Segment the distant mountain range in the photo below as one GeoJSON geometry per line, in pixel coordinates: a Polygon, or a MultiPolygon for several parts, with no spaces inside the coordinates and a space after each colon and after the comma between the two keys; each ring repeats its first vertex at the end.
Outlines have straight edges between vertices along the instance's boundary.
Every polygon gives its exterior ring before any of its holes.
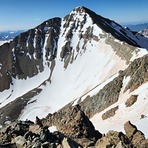
{"type": "Polygon", "coordinates": [[[11,30],[9,31],[0,31],[0,41],[4,41],[11,40],[15,37],[19,35],[21,33],[25,31],[23,30],[14,30],[16,31],[11,30]]]}
{"type": "Polygon", "coordinates": [[[133,31],[139,32],[140,31],[144,29],[148,29],[148,23],[143,23],[143,24],[129,25],[123,25],[129,28],[133,31]]]}

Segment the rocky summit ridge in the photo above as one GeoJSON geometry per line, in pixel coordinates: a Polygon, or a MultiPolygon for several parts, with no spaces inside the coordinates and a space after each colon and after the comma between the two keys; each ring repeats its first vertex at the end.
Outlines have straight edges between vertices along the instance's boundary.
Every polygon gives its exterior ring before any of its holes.
{"type": "Polygon", "coordinates": [[[147,124],[148,108],[147,110],[148,100],[148,95],[147,91],[148,81],[148,66],[148,38],[141,33],[133,32],[128,28],[124,28],[120,25],[112,20],[107,19],[84,7],[77,7],[69,14],[63,18],[53,18],[46,21],[36,27],[25,32],[14,38],[10,43],[6,43],[0,47],[0,124],[2,125],[1,132],[0,146],[3,147],[97,147],[147,147],[147,139],[148,135],[145,129],[138,130],[141,124],[147,124]],[[55,133],[50,132],[51,127],[57,128],[55,133]],[[124,125],[125,133],[120,132],[124,125]],[[138,127],[136,128],[132,123],[138,127]]]}
{"type": "Polygon", "coordinates": [[[148,145],[148,139],[145,138],[144,134],[140,131],[132,124],[128,120],[124,125],[125,134],[121,132],[114,131],[110,131],[106,134],[102,134],[98,131],[94,129],[94,127],[88,118],[78,105],[77,106],[70,108],[69,107],[68,113],[67,111],[62,118],[61,115],[56,114],[58,120],[56,122],[58,130],[59,131],[50,132],[50,128],[49,127],[51,123],[51,119],[49,120],[47,125],[44,120],[45,119],[41,120],[37,117],[36,118],[36,123],[33,122],[28,120],[24,121],[16,121],[9,124],[2,128],[0,134],[1,135],[0,140],[0,147],[5,147],[20,148],[24,147],[41,148],[49,148],[47,147],[56,148],[76,148],[87,147],[91,148],[120,147],[126,147],[130,148],[135,147],[146,148],[148,145]]]}

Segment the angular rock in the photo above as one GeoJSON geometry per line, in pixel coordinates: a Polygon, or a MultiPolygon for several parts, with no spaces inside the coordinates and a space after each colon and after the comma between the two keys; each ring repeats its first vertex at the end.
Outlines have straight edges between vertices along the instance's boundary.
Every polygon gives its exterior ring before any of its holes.
{"type": "Polygon", "coordinates": [[[95,143],[95,141],[90,140],[87,138],[81,138],[77,139],[74,139],[74,141],[75,141],[80,145],[85,148],[87,147],[91,148],[89,147],[94,147],[95,143]]]}
{"type": "Polygon", "coordinates": [[[35,125],[30,125],[29,127],[29,131],[33,133],[38,134],[41,132],[41,129],[39,125],[37,125],[33,124],[35,125]]]}
{"type": "Polygon", "coordinates": [[[22,148],[26,146],[26,139],[22,136],[17,136],[15,139],[15,141],[17,148],[22,148]]]}
{"type": "Polygon", "coordinates": [[[137,127],[134,125],[130,123],[132,122],[129,121],[124,124],[124,128],[126,135],[129,139],[131,139],[133,135],[137,132],[137,127]]]}
{"type": "Polygon", "coordinates": [[[130,142],[126,136],[127,135],[125,135],[121,132],[114,131],[110,131],[105,135],[107,136],[103,137],[96,142],[95,147],[96,148],[103,148],[110,147],[114,147],[118,145],[119,147],[119,143],[123,143],[124,146],[128,146],[131,147],[130,142]]]}
{"type": "Polygon", "coordinates": [[[144,135],[141,131],[138,131],[133,135],[132,140],[133,141],[131,141],[134,146],[137,147],[141,147],[142,142],[145,140],[145,136],[144,135]]]}

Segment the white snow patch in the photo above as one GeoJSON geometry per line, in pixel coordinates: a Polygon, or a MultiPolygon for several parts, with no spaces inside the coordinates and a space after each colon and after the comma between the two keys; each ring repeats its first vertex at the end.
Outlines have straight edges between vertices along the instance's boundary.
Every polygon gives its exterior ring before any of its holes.
{"type": "Polygon", "coordinates": [[[137,48],[136,51],[133,52],[133,55],[131,59],[129,60],[132,61],[138,58],[143,57],[143,56],[148,54],[148,51],[146,49],[142,48],[137,48]]]}
{"type": "Polygon", "coordinates": [[[50,132],[53,132],[58,131],[56,126],[52,126],[48,128],[50,132]]]}

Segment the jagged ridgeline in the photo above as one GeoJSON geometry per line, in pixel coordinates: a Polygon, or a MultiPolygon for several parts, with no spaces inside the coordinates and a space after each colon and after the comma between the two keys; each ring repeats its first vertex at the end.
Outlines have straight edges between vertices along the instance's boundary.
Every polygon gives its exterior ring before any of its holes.
{"type": "MultiPolygon", "coordinates": [[[[133,32],[128,28],[124,28],[120,25],[112,20],[103,17],[84,7],[77,7],[69,14],[63,18],[55,18],[47,20],[40,25],[19,35],[13,39],[10,43],[6,43],[0,47],[0,124],[3,125],[15,120],[27,120],[35,121],[36,117],[43,118],[40,123],[44,126],[53,126],[58,127],[60,132],[68,135],[72,132],[77,130],[77,126],[65,131],[67,127],[76,122],[72,119],[66,120],[65,116],[73,107],[78,105],[81,109],[81,113],[77,116],[85,114],[87,116],[84,120],[92,127],[90,131],[85,125],[79,128],[80,133],[80,137],[90,138],[90,133],[93,128],[94,134],[97,129],[102,133],[106,133],[112,129],[122,129],[124,123],[129,121],[138,123],[147,123],[148,108],[147,110],[148,101],[147,97],[148,75],[148,56],[147,52],[148,46],[148,39],[144,32],[133,32]],[[139,119],[144,116],[143,120],[139,119]]],[[[92,139],[96,142],[96,135],[92,135],[92,139]]],[[[120,133],[113,133],[117,135],[120,133]]]]}

